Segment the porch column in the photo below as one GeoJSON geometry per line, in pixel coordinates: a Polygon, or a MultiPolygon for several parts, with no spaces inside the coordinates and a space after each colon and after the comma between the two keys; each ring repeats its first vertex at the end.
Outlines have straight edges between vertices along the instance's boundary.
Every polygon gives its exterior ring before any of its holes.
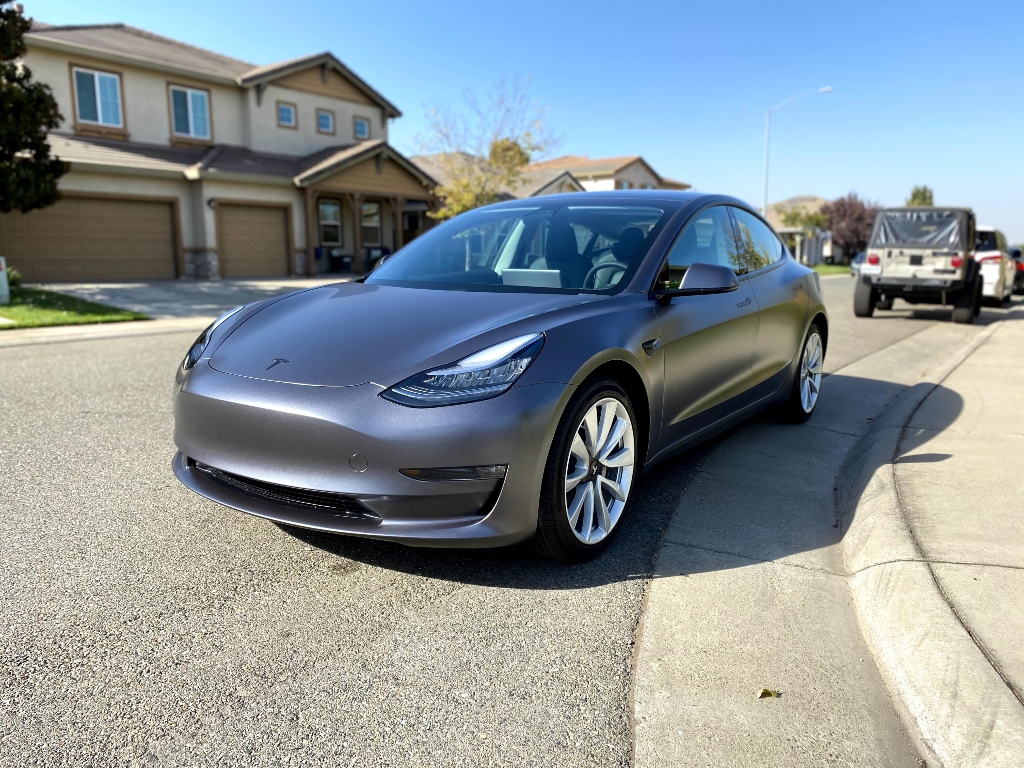
{"type": "Polygon", "coordinates": [[[353,235],[353,264],[352,268],[354,273],[363,274],[365,270],[363,259],[361,233],[361,207],[363,200],[362,194],[347,193],[345,197],[353,213],[354,224],[353,235]]]}
{"type": "Polygon", "coordinates": [[[306,247],[306,253],[305,276],[317,276],[318,268],[315,258],[315,249],[319,238],[316,211],[316,192],[311,188],[306,187],[304,191],[305,209],[306,247]]]}
{"type": "Polygon", "coordinates": [[[403,211],[406,199],[399,197],[388,198],[392,210],[394,234],[393,243],[393,250],[396,251],[404,245],[403,239],[404,235],[403,226],[403,211]]]}

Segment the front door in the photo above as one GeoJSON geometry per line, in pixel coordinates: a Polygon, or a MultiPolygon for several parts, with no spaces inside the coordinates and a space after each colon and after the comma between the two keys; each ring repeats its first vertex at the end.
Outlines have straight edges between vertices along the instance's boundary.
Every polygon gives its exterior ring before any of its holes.
{"type": "MultiPolygon", "coordinates": [[[[663,445],[670,446],[746,405],[744,396],[751,386],[751,366],[758,330],[758,305],[748,282],[741,280],[739,289],[730,293],[702,296],[681,296],[656,305],[665,369],[663,445]]],[[[714,206],[699,213],[677,237],[659,277],[659,287],[678,287],[688,265],[696,263],[708,263],[734,267],[732,252],[735,246],[732,224],[725,206],[714,206]]]]}

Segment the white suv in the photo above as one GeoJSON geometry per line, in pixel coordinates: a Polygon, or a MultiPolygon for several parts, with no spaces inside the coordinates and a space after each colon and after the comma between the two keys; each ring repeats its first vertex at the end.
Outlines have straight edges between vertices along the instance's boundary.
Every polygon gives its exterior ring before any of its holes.
{"type": "Polygon", "coordinates": [[[991,227],[978,226],[976,230],[975,247],[975,260],[979,263],[983,284],[983,296],[999,304],[1008,301],[1013,293],[1016,265],[1009,252],[1009,247],[1003,233],[991,227]]]}

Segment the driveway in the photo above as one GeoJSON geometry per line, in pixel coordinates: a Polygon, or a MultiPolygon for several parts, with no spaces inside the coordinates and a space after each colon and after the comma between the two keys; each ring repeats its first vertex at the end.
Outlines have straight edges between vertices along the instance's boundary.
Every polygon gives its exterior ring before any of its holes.
{"type": "Polygon", "coordinates": [[[225,279],[217,280],[146,280],[119,282],[81,283],[45,283],[32,286],[75,296],[82,299],[143,313],[155,319],[198,317],[214,317],[234,307],[297,290],[350,280],[352,276],[332,276],[321,278],[225,279]]]}

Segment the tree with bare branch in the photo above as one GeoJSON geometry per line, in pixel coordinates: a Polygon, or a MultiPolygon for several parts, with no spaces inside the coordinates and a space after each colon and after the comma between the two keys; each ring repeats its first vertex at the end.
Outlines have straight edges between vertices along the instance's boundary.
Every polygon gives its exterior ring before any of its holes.
{"type": "Polygon", "coordinates": [[[505,193],[519,184],[523,167],[550,150],[557,141],[547,127],[547,110],[539,106],[530,98],[523,82],[517,79],[507,84],[503,79],[481,102],[471,91],[464,94],[465,110],[457,112],[449,108],[433,108],[428,113],[428,127],[425,134],[417,137],[420,153],[431,155],[437,167],[440,185],[434,190],[442,202],[442,207],[429,215],[438,220],[445,220],[471,209],[495,202],[505,193]]]}

